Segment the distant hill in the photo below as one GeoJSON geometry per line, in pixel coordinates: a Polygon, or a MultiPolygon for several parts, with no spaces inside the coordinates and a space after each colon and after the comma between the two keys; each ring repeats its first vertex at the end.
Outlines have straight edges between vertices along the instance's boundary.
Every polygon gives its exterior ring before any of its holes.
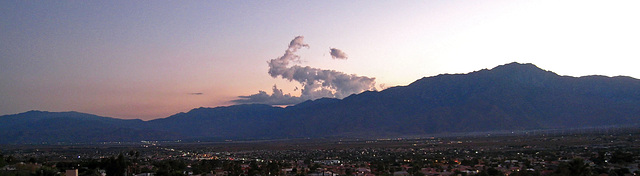
{"type": "Polygon", "coordinates": [[[142,130],[141,127],[146,123],[141,120],[127,120],[111,118],[76,112],[57,112],[35,111],[28,112],[12,115],[0,116],[0,143],[4,144],[11,143],[50,144],[63,143],[77,143],[100,142],[125,141],[138,141],[153,138],[176,138],[177,136],[165,131],[147,130],[149,129],[142,130]]]}
{"type": "Polygon", "coordinates": [[[640,124],[640,80],[622,76],[615,77],[595,76],[576,77],[560,76],[552,72],[543,70],[532,64],[509,63],[505,65],[464,74],[446,74],[420,79],[408,85],[389,88],[379,92],[370,91],[352,95],[341,100],[325,98],[306,102],[284,108],[256,104],[209,108],[199,108],[165,118],[148,121],[115,119],[74,112],[58,113],[32,111],[14,115],[0,116],[0,143],[30,143],[83,140],[93,141],[183,139],[213,140],[220,139],[261,139],[314,137],[386,137],[461,132],[577,128],[640,124]]]}

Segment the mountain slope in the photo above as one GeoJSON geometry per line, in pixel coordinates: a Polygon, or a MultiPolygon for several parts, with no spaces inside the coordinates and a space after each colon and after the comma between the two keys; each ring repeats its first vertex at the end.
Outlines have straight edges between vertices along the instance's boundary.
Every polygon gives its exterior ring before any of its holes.
{"type": "Polygon", "coordinates": [[[137,129],[145,123],[141,120],[127,120],[104,117],[89,114],[74,112],[58,112],[31,111],[12,115],[0,116],[0,143],[54,143],[63,142],[67,143],[88,142],[134,141],[138,141],[153,138],[174,138],[178,136],[169,133],[153,130],[143,130],[137,129]]]}
{"type": "MultiPolygon", "coordinates": [[[[369,91],[352,95],[341,100],[326,98],[305,102],[284,108],[253,104],[211,108],[197,108],[185,113],[179,113],[170,117],[146,122],[98,118],[93,117],[71,118],[43,123],[36,121],[25,121],[27,116],[23,114],[21,118],[10,116],[0,116],[0,134],[4,136],[8,135],[23,136],[7,140],[3,139],[0,143],[38,142],[48,135],[27,130],[31,128],[41,131],[52,130],[43,128],[58,128],[58,133],[72,132],[91,134],[83,131],[97,130],[93,128],[59,128],[67,124],[92,126],[84,123],[101,124],[99,131],[105,131],[105,135],[90,137],[84,135],[85,141],[103,141],[107,139],[120,139],[116,136],[129,135],[122,140],[145,139],[149,140],[168,139],[260,139],[339,136],[346,137],[385,137],[457,132],[470,132],[591,127],[640,124],[640,80],[629,77],[616,77],[594,76],[577,77],[561,76],[549,71],[543,70],[532,64],[511,63],[490,69],[485,69],[465,74],[446,74],[420,79],[406,86],[393,87],[379,92],[369,91]],[[18,132],[6,130],[16,128],[18,132]],[[53,126],[47,124],[58,124],[53,126]]],[[[47,136],[46,141],[64,141],[72,139],[47,136]]]]}
{"type": "Polygon", "coordinates": [[[483,70],[467,74],[443,75],[421,79],[405,87],[391,88],[378,93],[361,94],[346,98],[341,102],[346,106],[368,102],[369,106],[361,107],[360,112],[351,112],[355,115],[371,112],[369,117],[383,116],[379,119],[390,121],[386,124],[395,123],[405,129],[413,129],[406,132],[413,133],[420,130],[425,133],[482,131],[579,127],[638,123],[640,81],[626,77],[616,77],[612,78],[593,76],[579,78],[558,76],[554,73],[542,70],[531,64],[512,63],[489,70],[483,70]]]}
{"type": "Polygon", "coordinates": [[[224,108],[200,109],[205,112],[179,114],[181,118],[174,117],[157,121],[172,122],[164,124],[177,129],[187,129],[198,132],[198,136],[244,138],[322,137],[331,136],[348,136],[367,137],[462,132],[567,128],[590,127],[640,123],[640,81],[629,77],[615,77],[591,76],[577,78],[558,75],[552,72],[543,70],[532,64],[511,63],[488,70],[482,70],[466,74],[447,74],[422,78],[407,86],[393,87],[380,92],[366,92],[348,97],[342,100],[332,99],[319,99],[284,108],[270,108],[263,105],[241,105],[234,108],[240,111],[249,111],[242,114],[223,113],[224,108]],[[203,124],[211,124],[213,119],[219,128],[202,128],[203,124]],[[239,108],[245,106],[261,106],[264,108],[239,108]],[[231,121],[219,121],[222,116],[231,121]],[[192,125],[179,125],[188,123],[192,125]]]}
{"type": "Polygon", "coordinates": [[[281,121],[278,116],[283,108],[273,107],[268,105],[254,104],[248,105],[239,105],[226,107],[208,108],[200,108],[194,109],[186,113],[179,113],[163,119],[152,120],[147,122],[148,129],[162,129],[177,133],[183,136],[187,136],[197,138],[201,137],[222,139],[231,138],[253,138],[267,136],[272,127],[276,126],[275,122],[281,121]]]}

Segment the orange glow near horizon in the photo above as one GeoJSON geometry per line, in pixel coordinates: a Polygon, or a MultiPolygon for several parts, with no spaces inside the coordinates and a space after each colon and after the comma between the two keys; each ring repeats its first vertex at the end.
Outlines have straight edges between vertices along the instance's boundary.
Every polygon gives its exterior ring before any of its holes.
{"type": "Polygon", "coordinates": [[[307,1],[257,3],[237,2],[166,2],[149,4],[140,2],[53,2],[4,1],[0,3],[4,10],[1,17],[0,52],[0,115],[20,113],[31,110],[56,111],[76,111],[117,118],[150,120],[165,117],[199,107],[233,106],[232,100],[264,91],[270,94],[274,84],[285,94],[300,96],[302,84],[269,76],[267,61],[281,57],[294,37],[303,35],[310,48],[298,51],[301,60],[290,64],[375,78],[375,89],[406,85],[423,77],[451,73],[466,73],[512,62],[532,63],[543,69],[570,76],[601,75],[612,76],[625,75],[640,79],[640,52],[640,23],[635,22],[640,14],[638,1],[499,1],[409,1],[402,3],[386,1],[360,2],[349,1],[343,2],[307,1]],[[332,59],[329,48],[336,48],[348,54],[348,59],[332,59]]]}

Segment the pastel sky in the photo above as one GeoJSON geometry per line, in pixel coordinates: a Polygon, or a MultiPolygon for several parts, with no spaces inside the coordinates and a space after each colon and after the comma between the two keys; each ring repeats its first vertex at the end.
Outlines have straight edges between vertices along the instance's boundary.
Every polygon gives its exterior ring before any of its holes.
{"type": "Polygon", "coordinates": [[[263,91],[271,95],[273,85],[294,97],[301,97],[301,83],[270,76],[268,61],[282,57],[295,37],[304,35],[304,43],[310,46],[298,49],[299,61],[290,64],[375,78],[375,87],[378,91],[385,87],[408,84],[422,77],[448,73],[465,73],[512,62],[531,63],[561,75],[580,76],[597,74],[610,76],[625,75],[640,79],[640,1],[521,1],[517,0],[465,1],[169,1],[34,1],[2,0],[0,4],[0,115],[13,114],[31,110],[58,111],[76,111],[117,118],[150,120],[165,117],[199,107],[231,106],[239,96],[247,96],[263,91]],[[331,58],[330,48],[338,49],[348,55],[347,59],[331,58]]]}

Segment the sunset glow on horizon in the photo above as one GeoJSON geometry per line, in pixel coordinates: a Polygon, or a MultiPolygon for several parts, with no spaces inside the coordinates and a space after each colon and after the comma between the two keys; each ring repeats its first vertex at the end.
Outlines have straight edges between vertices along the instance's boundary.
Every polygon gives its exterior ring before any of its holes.
{"type": "Polygon", "coordinates": [[[161,118],[200,107],[214,107],[253,102],[239,98],[255,95],[262,91],[271,96],[274,86],[293,97],[290,101],[299,101],[332,95],[340,99],[350,93],[408,84],[420,78],[441,74],[466,73],[513,62],[532,63],[543,69],[570,76],[603,75],[640,77],[640,22],[640,1],[341,1],[167,1],[151,3],[140,1],[0,1],[0,115],[13,114],[32,110],[55,111],[76,111],[117,118],[147,120],[161,118]],[[286,72],[296,68],[327,72],[324,78],[314,77],[324,84],[334,80],[333,87],[303,93],[304,88],[314,88],[286,72]],[[288,58],[287,51],[297,36],[304,36],[304,42],[310,47],[301,47],[294,53],[300,59],[288,58]],[[291,61],[281,65],[269,65],[277,59],[291,61]],[[361,80],[358,84],[337,79],[348,78],[361,80]]]}

